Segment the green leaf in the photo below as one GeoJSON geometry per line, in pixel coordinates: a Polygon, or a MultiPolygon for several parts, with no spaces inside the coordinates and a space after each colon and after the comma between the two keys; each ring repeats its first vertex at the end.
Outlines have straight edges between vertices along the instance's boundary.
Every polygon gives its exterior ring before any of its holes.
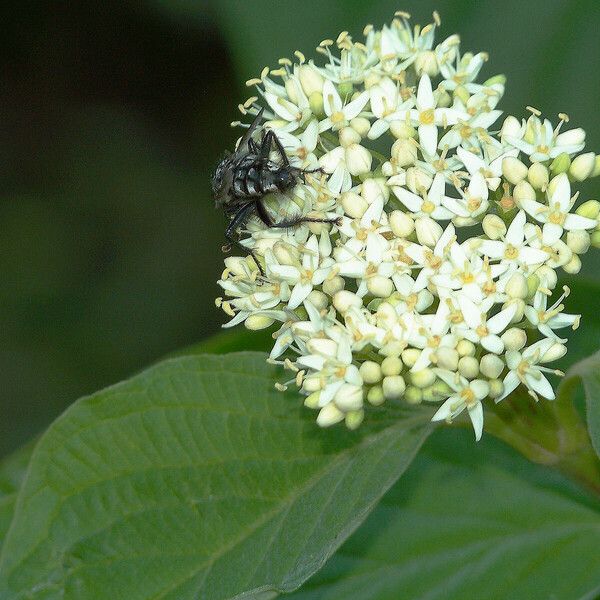
{"type": "Polygon", "coordinates": [[[593,355],[575,364],[569,371],[565,379],[562,383],[559,389],[559,401],[572,401],[577,388],[580,382],[584,390],[588,428],[592,444],[598,456],[600,457],[600,350],[593,355]]]}
{"type": "Polygon", "coordinates": [[[14,507],[16,502],[17,494],[25,475],[26,469],[36,441],[32,441],[3,460],[0,464],[0,551],[14,513],[14,507]]]}
{"type": "Polygon", "coordinates": [[[79,401],[57,420],[37,444],[17,500],[15,515],[0,556],[0,598],[5,599],[164,599],[229,598],[252,591],[293,590],[318,569],[359,524],[409,464],[430,430],[429,416],[399,408],[373,411],[369,426],[353,433],[340,428],[322,431],[315,426],[314,415],[302,407],[297,394],[281,394],[273,389],[274,378],[282,373],[266,364],[263,354],[243,353],[225,356],[196,356],[168,360],[121,384],[79,401]]]}
{"type": "Polygon", "coordinates": [[[476,598],[503,600],[507,598],[534,600],[569,600],[598,597],[600,586],[600,503],[587,497],[556,473],[531,464],[487,435],[476,448],[471,440],[456,431],[441,431],[432,436],[402,480],[390,490],[365,522],[322,570],[297,593],[290,596],[290,600],[395,600],[402,598],[437,600],[476,598]]]}

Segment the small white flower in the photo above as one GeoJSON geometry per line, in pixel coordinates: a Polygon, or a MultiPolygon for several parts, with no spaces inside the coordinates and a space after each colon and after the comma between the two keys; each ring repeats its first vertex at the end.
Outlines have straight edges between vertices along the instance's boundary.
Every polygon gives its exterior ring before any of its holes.
{"type": "Polygon", "coordinates": [[[319,134],[331,129],[335,131],[347,126],[351,120],[359,115],[369,100],[369,95],[366,91],[362,93],[356,98],[348,103],[344,103],[335,86],[331,81],[327,80],[324,84],[323,89],[323,104],[326,118],[319,123],[319,134]]]}
{"type": "Polygon", "coordinates": [[[556,371],[539,365],[544,361],[545,355],[555,343],[555,339],[543,339],[524,349],[522,353],[517,351],[507,351],[506,360],[509,371],[503,380],[504,392],[496,399],[497,403],[506,397],[517,388],[520,383],[526,386],[531,394],[537,399],[537,394],[550,400],[555,399],[555,394],[551,384],[544,375],[544,373],[554,373],[556,371]]]}
{"type": "Polygon", "coordinates": [[[415,217],[430,217],[437,220],[450,220],[455,214],[445,206],[448,199],[445,195],[446,180],[442,173],[435,174],[435,176],[428,191],[422,190],[422,196],[419,196],[404,188],[399,186],[393,186],[392,189],[397,198],[408,208],[415,217]]]}
{"type": "Polygon", "coordinates": [[[457,154],[468,171],[471,177],[481,174],[484,178],[486,184],[490,190],[495,191],[499,186],[501,181],[503,160],[507,157],[516,157],[518,154],[518,150],[514,149],[505,152],[493,160],[487,161],[473,153],[459,147],[457,150],[457,154]]]}
{"type": "Polygon", "coordinates": [[[524,199],[520,202],[523,209],[538,222],[543,223],[543,244],[552,244],[561,238],[564,230],[570,231],[591,229],[597,226],[597,221],[569,212],[575,200],[571,196],[571,187],[566,173],[561,173],[555,179],[554,188],[550,185],[547,190],[548,200],[548,205],[542,204],[532,199],[524,199]]]}
{"type": "Polygon", "coordinates": [[[293,286],[288,303],[288,308],[293,309],[298,307],[310,293],[315,285],[321,284],[325,280],[335,262],[331,258],[325,257],[321,262],[317,238],[313,235],[309,239],[306,244],[302,257],[302,263],[296,266],[274,264],[269,266],[269,273],[277,279],[286,282],[291,286],[293,286]]]}
{"type": "Polygon", "coordinates": [[[542,289],[536,292],[533,302],[533,306],[525,306],[525,314],[527,318],[544,336],[565,342],[554,333],[554,329],[559,329],[570,326],[574,329],[578,327],[580,319],[580,315],[575,315],[567,314],[562,312],[564,306],[562,302],[569,293],[569,289],[565,286],[563,294],[548,308],[547,306],[549,295],[548,291],[542,289]]]}
{"type": "Polygon", "coordinates": [[[585,136],[583,130],[579,129],[558,133],[564,121],[561,121],[557,128],[553,129],[551,122],[547,118],[543,121],[533,114],[523,125],[520,136],[510,135],[504,135],[504,141],[530,156],[532,162],[543,162],[554,158],[563,153],[572,155],[582,150],[584,146],[585,136]]]}
{"type": "Polygon", "coordinates": [[[466,409],[473,426],[476,440],[480,441],[483,429],[483,408],[481,402],[489,393],[489,387],[488,383],[482,380],[474,380],[469,382],[466,378],[462,377],[457,374],[441,369],[435,369],[435,373],[455,392],[445,401],[432,418],[432,421],[453,420],[466,409]]]}
{"type": "Polygon", "coordinates": [[[461,295],[458,300],[466,325],[458,325],[455,330],[459,336],[479,344],[486,350],[495,354],[501,354],[504,350],[504,343],[499,336],[508,326],[516,313],[517,308],[515,304],[510,305],[493,316],[488,318],[488,314],[493,304],[493,299],[486,299],[479,306],[472,302],[468,297],[461,295]]]}
{"type": "Polygon", "coordinates": [[[369,139],[377,139],[389,129],[391,122],[401,120],[402,116],[397,112],[400,110],[405,110],[410,108],[414,105],[414,101],[411,97],[408,101],[403,101],[398,90],[398,85],[389,78],[385,77],[369,90],[371,111],[377,119],[372,125],[368,134],[369,139]]]}
{"type": "Polygon", "coordinates": [[[465,120],[469,118],[467,114],[450,108],[438,108],[432,89],[430,78],[427,74],[423,74],[419,81],[416,100],[416,108],[404,111],[398,111],[399,120],[405,118],[418,128],[419,139],[423,152],[430,156],[435,155],[438,142],[438,126],[446,126],[455,124],[461,119],[465,120]]]}
{"type": "Polygon", "coordinates": [[[525,232],[526,214],[521,209],[514,218],[502,240],[484,240],[479,243],[477,250],[481,253],[486,255],[492,259],[500,259],[504,262],[512,266],[519,265],[530,267],[545,262],[549,257],[548,253],[543,250],[530,247],[527,245],[525,232]]]}

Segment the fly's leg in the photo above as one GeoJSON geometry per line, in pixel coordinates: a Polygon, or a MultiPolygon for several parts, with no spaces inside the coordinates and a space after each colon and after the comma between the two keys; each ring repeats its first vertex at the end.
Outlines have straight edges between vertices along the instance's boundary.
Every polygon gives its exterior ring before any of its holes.
{"type": "Polygon", "coordinates": [[[234,215],[225,231],[225,236],[229,243],[241,249],[245,252],[251,255],[261,274],[264,276],[264,272],[258,259],[254,252],[241,244],[235,236],[238,229],[244,225],[253,212],[257,210],[260,202],[256,203],[252,202],[241,207],[234,215]]]}
{"type": "Polygon", "coordinates": [[[272,145],[274,145],[277,152],[280,156],[284,167],[289,167],[290,165],[289,160],[285,152],[285,150],[279,139],[273,130],[268,130],[264,135],[261,144],[259,157],[262,159],[268,159],[272,145]]]}
{"type": "Polygon", "coordinates": [[[257,215],[260,219],[267,227],[278,228],[292,228],[301,224],[309,222],[320,223],[332,223],[337,225],[341,225],[341,217],[331,218],[318,218],[302,216],[293,217],[279,221],[274,221],[265,208],[261,201],[256,202],[256,209],[257,215]]]}

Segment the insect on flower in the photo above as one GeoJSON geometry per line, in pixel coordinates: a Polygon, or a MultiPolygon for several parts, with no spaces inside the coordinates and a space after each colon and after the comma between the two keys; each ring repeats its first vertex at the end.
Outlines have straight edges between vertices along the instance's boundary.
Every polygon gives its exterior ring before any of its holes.
{"type": "MultiPolygon", "coordinates": [[[[225,236],[229,242],[241,246],[235,235],[245,224],[251,216],[255,215],[268,228],[290,228],[306,222],[328,223],[337,222],[338,219],[318,218],[299,215],[276,221],[262,202],[270,194],[281,194],[293,188],[300,180],[305,182],[305,174],[316,172],[298,168],[291,165],[281,142],[273,130],[263,129],[262,136],[257,142],[253,137],[262,120],[263,109],[261,109],[233,153],[222,159],[212,176],[212,188],[216,206],[222,207],[225,213],[231,220],[225,231],[225,236]],[[279,161],[273,160],[270,155],[273,149],[279,157],[279,161]]],[[[262,272],[262,268],[251,250],[250,252],[262,272]]]]}

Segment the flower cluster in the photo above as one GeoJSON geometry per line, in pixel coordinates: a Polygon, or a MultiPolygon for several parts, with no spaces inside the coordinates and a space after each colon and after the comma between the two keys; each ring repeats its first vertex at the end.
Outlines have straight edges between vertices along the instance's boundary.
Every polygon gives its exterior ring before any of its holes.
{"type": "Polygon", "coordinates": [[[365,406],[392,401],[438,404],[432,420],[452,420],[466,409],[479,440],[483,425],[483,401],[499,402],[521,385],[535,398],[555,399],[547,373],[561,374],[548,365],[567,352],[562,329],[579,325],[579,316],[563,312],[568,289],[556,293],[558,271],[579,272],[582,256],[591,245],[600,246],[599,203],[591,200],[578,205],[575,184],[600,173],[600,161],[592,152],[584,152],[585,131],[568,127],[568,117],[562,113],[556,126],[531,107],[529,119],[503,118],[498,106],[506,84],[502,75],[477,81],[488,54],[461,53],[459,36],[452,35],[436,45],[434,37],[440,19],[424,27],[410,25],[407,14],[399,13],[389,26],[365,28],[363,41],[354,41],[346,31],[317,47],[325,61],[307,61],[301,52],[247,83],[259,92],[239,108],[250,118],[264,106],[265,127],[275,130],[293,166],[313,171],[289,193],[266,201],[277,218],[297,214],[340,219],[335,224],[310,222],[287,231],[249,222],[241,240],[260,262],[260,269],[251,256],[227,257],[220,284],[226,296],[216,302],[232,318],[227,327],[243,322],[251,331],[278,324],[270,359],[295,372],[292,380],[306,396],[305,405],[318,411],[317,424],[327,427],[343,420],[350,429],[362,423],[365,406]]]}

